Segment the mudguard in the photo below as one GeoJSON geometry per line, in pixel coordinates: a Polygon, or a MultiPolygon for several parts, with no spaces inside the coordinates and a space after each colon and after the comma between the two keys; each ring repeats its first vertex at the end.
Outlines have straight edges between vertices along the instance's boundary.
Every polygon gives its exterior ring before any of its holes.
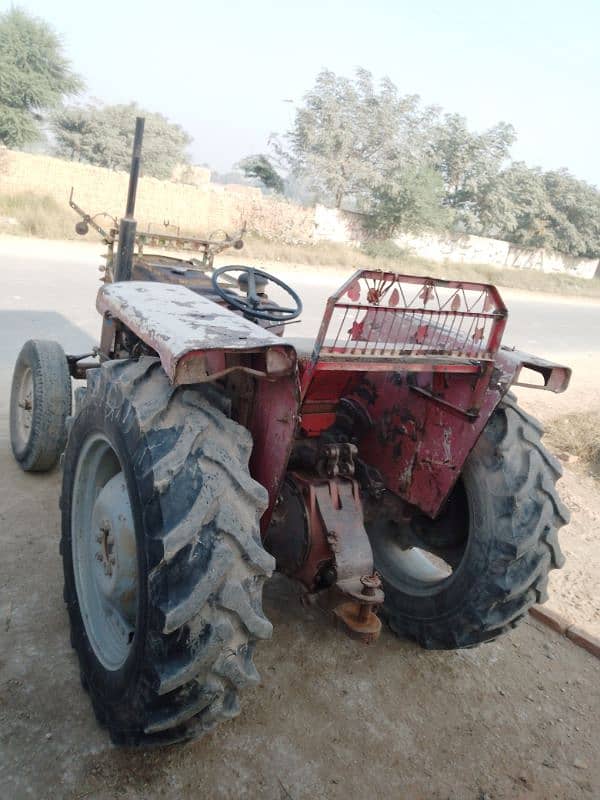
{"type": "Polygon", "coordinates": [[[311,359],[302,364],[301,428],[305,436],[318,437],[336,423],[341,399],[345,415],[349,415],[361,459],[378,470],[387,489],[434,518],[440,512],[470,453],[494,411],[511,385],[532,386],[556,392],[565,391],[570,377],[569,368],[500,346],[508,312],[496,287],[485,284],[452,281],[365,270],[357,272],[330,298],[311,359]],[[527,369],[542,374],[542,385],[520,380],[527,369]]]}
{"type": "Polygon", "coordinates": [[[259,376],[281,376],[294,374],[297,356],[294,347],[288,342],[221,305],[193,292],[184,286],[140,281],[123,281],[106,285],[99,290],[96,304],[99,312],[118,320],[156,352],[169,379],[176,384],[201,382],[208,379],[213,380],[234,369],[243,369],[259,376]],[[264,363],[260,366],[243,361],[237,364],[226,357],[247,354],[264,354],[264,363]]]}
{"type": "Polygon", "coordinates": [[[251,389],[241,392],[237,418],[252,434],[254,446],[250,462],[252,476],[268,490],[269,506],[261,521],[262,529],[266,528],[286,469],[298,421],[299,387],[295,348],[288,342],[224,307],[196,294],[184,286],[156,283],[130,281],[108,284],[99,290],[96,309],[101,313],[119,321],[156,352],[169,379],[175,384],[193,384],[221,379],[231,373],[246,373],[251,389]]]}

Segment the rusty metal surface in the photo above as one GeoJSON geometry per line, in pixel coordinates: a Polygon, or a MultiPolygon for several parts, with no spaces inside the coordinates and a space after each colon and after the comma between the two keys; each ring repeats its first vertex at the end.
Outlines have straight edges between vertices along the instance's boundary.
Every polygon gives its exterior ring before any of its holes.
{"type": "MultiPolygon", "coordinates": [[[[138,232],[136,239],[138,247],[138,255],[142,255],[145,248],[198,252],[202,255],[202,266],[211,268],[215,255],[231,247],[237,250],[243,249],[243,240],[246,230],[245,221],[239,231],[231,235],[221,231],[214,232],[209,239],[202,239],[180,235],[178,230],[176,235],[160,232],[152,232],[149,227],[147,232],[138,232]],[[223,234],[221,238],[215,238],[219,232],[223,234]]],[[[167,220],[165,227],[170,226],[167,220]]]]}
{"type": "Polygon", "coordinates": [[[277,571],[290,576],[298,572],[308,557],[310,546],[310,530],[307,509],[300,487],[294,480],[286,479],[282,485],[274,507],[269,526],[263,538],[263,544],[266,550],[275,557],[277,571]]]}
{"type": "MultiPolygon", "coordinates": [[[[381,587],[381,580],[377,572],[360,577],[361,592],[346,592],[352,599],[337,606],[334,610],[335,616],[348,635],[369,645],[378,639],[381,631],[381,622],[374,611],[383,604],[384,596],[381,587]]],[[[338,582],[338,588],[344,591],[342,582],[338,582]]]]}
{"type": "Polygon", "coordinates": [[[143,341],[158,353],[165,371],[171,380],[175,380],[179,361],[193,353],[201,354],[207,351],[218,350],[228,353],[267,352],[271,347],[284,352],[280,365],[287,361],[290,371],[295,368],[295,349],[279,337],[223,307],[197,294],[182,286],[132,281],[108,284],[99,290],[96,304],[98,311],[120,321],[143,341]]]}
{"type": "Polygon", "coordinates": [[[340,592],[363,607],[363,612],[384,603],[384,593],[381,587],[381,581],[378,574],[374,573],[361,576],[358,581],[353,577],[343,580],[338,580],[337,587],[340,592]]]}
{"type": "Polygon", "coordinates": [[[370,543],[363,522],[363,512],[358,484],[354,480],[337,477],[330,479],[310,474],[295,472],[289,474],[278,500],[269,526],[264,537],[265,548],[275,557],[279,570],[301,582],[310,595],[328,589],[336,595],[337,603],[332,612],[347,634],[366,643],[376,641],[381,629],[381,622],[373,611],[385,601],[380,579],[373,571],[373,557],[370,543]],[[340,594],[344,599],[340,604],[340,594]]]}
{"type": "Polygon", "coordinates": [[[149,281],[183,285],[196,292],[204,295],[215,301],[219,300],[212,290],[210,275],[210,270],[199,261],[191,257],[186,260],[172,256],[154,253],[150,255],[135,256],[132,271],[132,281],[149,281]]]}
{"type": "Polygon", "coordinates": [[[562,393],[567,389],[570,382],[572,370],[566,366],[517,350],[503,347],[497,354],[497,359],[504,372],[510,375],[510,385],[514,385],[550,391],[557,393],[562,393]],[[542,376],[543,384],[521,381],[521,374],[524,369],[532,370],[542,376]]]}
{"type": "MultiPolygon", "coordinates": [[[[290,472],[286,484],[288,490],[281,495],[281,503],[292,502],[301,508],[282,509],[274,514],[272,530],[267,532],[265,539],[268,548],[279,562],[286,565],[285,571],[304,584],[310,592],[334,583],[347,596],[373,605],[383,601],[381,590],[377,587],[368,600],[364,600],[365,586],[360,580],[373,574],[373,554],[363,521],[363,513],[359,486],[355,480],[344,478],[327,478],[303,472],[290,472]],[[286,527],[290,522],[298,524],[301,519],[304,533],[301,549],[287,544],[285,537],[286,527]],[[331,579],[323,581],[326,568],[331,579]]],[[[288,529],[288,536],[294,536],[291,523],[288,529]]]]}
{"type": "Polygon", "coordinates": [[[388,490],[433,517],[438,514],[461,472],[467,458],[496,407],[511,385],[524,385],[556,392],[565,391],[571,371],[566,367],[517,351],[499,348],[491,360],[421,355],[416,357],[356,359],[349,353],[319,355],[316,361],[300,360],[302,394],[301,427],[305,437],[319,437],[335,423],[336,415],[333,405],[342,399],[362,408],[369,425],[356,433],[359,458],[368,465],[376,466],[388,490]],[[538,384],[528,382],[525,376],[529,369],[542,375],[538,384]]]}
{"type": "Polygon", "coordinates": [[[318,372],[314,376],[303,405],[301,427],[309,437],[320,435],[334,423],[335,415],[330,412],[312,413],[310,402],[344,398],[364,410],[364,418],[370,422],[356,432],[360,460],[376,467],[388,489],[431,516],[436,515],[458,477],[466,459],[494,409],[511,382],[513,373],[499,369],[481,396],[479,414],[470,414],[475,388],[481,377],[476,374],[421,372],[410,373],[399,370],[384,372],[318,372]]]}
{"type": "Polygon", "coordinates": [[[356,445],[346,442],[333,443],[328,443],[321,446],[317,454],[316,461],[316,470],[319,475],[331,478],[340,477],[352,478],[355,474],[356,466],[354,460],[357,454],[357,449],[356,445]]]}
{"type": "Polygon", "coordinates": [[[339,586],[343,581],[345,587],[362,593],[360,578],[373,573],[373,556],[371,546],[363,522],[363,513],[359,487],[355,480],[337,478],[315,485],[315,493],[318,511],[326,531],[326,537],[334,556],[336,572],[336,582],[339,586]]]}
{"type": "Polygon", "coordinates": [[[359,440],[359,451],[366,462],[376,464],[390,490],[431,516],[436,516],[458,478],[466,460],[502,395],[498,388],[487,388],[482,398],[479,412],[476,417],[468,414],[473,395],[473,377],[465,375],[438,376],[421,373],[412,377],[401,373],[379,374],[370,376],[369,385],[370,393],[365,392],[366,385],[358,386],[355,395],[358,400],[362,394],[362,400],[374,421],[373,427],[359,440]],[[423,388],[427,393],[416,392],[414,388],[423,388]]]}
{"type": "MultiPolygon", "coordinates": [[[[342,397],[362,407],[371,425],[358,436],[358,452],[362,460],[377,467],[388,489],[434,518],[438,513],[461,472],[467,458],[497,405],[508,390],[528,368],[540,372],[545,383],[534,388],[563,392],[571,375],[568,368],[523,353],[502,348],[497,353],[493,362],[482,362],[492,370],[489,376],[480,370],[471,374],[452,370],[406,370],[400,361],[395,369],[389,364],[386,371],[362,372],[353,371],[351,358],[335,371],[313,371],[302,406],[302,429],[309,437],[318,436],[333,424],[335,415],[326,404],[342,397]]],[[[309,369],[311,365],[301,362],[301,368],[309,369]]]]}
{"type": "MultiPolygon", "coordinates": [[[[80,216],[85,226],[90,226],[99,234],[106,244],[111,245],[116,241],[118,222],[116,218],[106,212],[100,212],[92,216],[86,212],[73,200],[74,188],[71,187],[69,202],[69,206],[80,216]],[[109,232],[104,229],[95,221],[99,217],[105,216],[110,219],[112,226],[109,232]]],[[[83,235],[88,232],[85,228],[81,230],[83,235]]]]}
{"type": "MultiPolygon", "coordinates": [[[[333,569],[334,554],[327,536],[327,529],[319,512],[316,490],[319,486],[328,484],[329,480],[295,472],[288,473],[288,479],[294,483],[305,506],[305,518],[307,522],[307,530],[308,538],[305,556],[300,568],[288,574],[304,585],[309,592],[314,592],[332,584],[336,578],[333,569]]],[[[294,532],[290,530],[288,535],[292,536],[294,532]]]]}
{"type": "Polygon", "coordinates": [[[291,373],[280,377],[275,380],[256,380],[247,425],[253,437],[254,446],[250,460],[250,470],[253,477],[267,489],[269,496],[269,505],[261,519],[261,530],[263,534],[266,530],[282,483],[284,479],[298,423],[299,389],[296,367],[291,373]]]}
{"type": "Polygon", "coordinates": [[[382,626],[381,620],[371,609],[354,601],[347,601],[335,607],[333,612],[338,621],[339,627],[349,636],[366,644],[373,644],[379,637],[382,626]],[[366,608],[366,613],[362,610],[366,608]]]}
{"type": "MultiPolygon", "coordinates": [[[[137,248],[137,256],[142,256],[145,248],[199,253],[201,257],[201,265],[208,268],[212,267],[215,255],[231,247],[239,251],[243,246],[243,238],[246,228],[245,222],[241,229],[233,235],[226,234],[220,239],[213,238],[203,239],[179,235],[179,229],[176,235],[165,232],[154,232],[149,230],[145,232],[136,232],[134,242],[137,248]]],[[[119,234],[119,221],[114,217],[106,212],[101,212],[91,215],[79,206],[73,199],[74,190],[72,186],[69,201],[70,207],[80,216],[85,227],[77,232],[84,236],[88,231],[88,226],[92,227],[100,236],[109,247],[109,255],[113,253],[114,246],[118,244],[119,234]],[[107,217],[111,222],[111,227],[108,231],[101,227],[97,221],[97,217],[107,217]]],[[[169,226],[168,220],[164,225],[169,226]]]]}

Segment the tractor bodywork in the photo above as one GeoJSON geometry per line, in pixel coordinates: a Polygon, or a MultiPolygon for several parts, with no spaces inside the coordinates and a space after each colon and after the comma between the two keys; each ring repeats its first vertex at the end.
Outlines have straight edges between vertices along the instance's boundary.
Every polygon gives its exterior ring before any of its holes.
{"type": "MultiPolygon", "coordinates": [[[[176,385],[229,381],[235,416],[254,436],[251,475],[269,491],[269,505],[260,522],[266,547],[277,558],[278,568],[299,580],[310,593],[335,585],[349,600],[340,606],[347,629],[369,642],[379,631],[371,613],[358,620],[360,605],[375,606],[384,600],[378,587],[365,597],[360,579],[373,574],[373,558],[363,522],[363,496],[377,503],[384,496],[407,516],[418,510],[435,519],[460,475],[467,458],[496,407],[525,367],[543,376],[538,388],[559,392],[567,387],[571,370],[500,346],[508,313],[495,286],[364,270],[356,272],[329,300],[312,353],[298,353],[292,343],[186,286],[136,281],[111,283],[100,290],[96,304],[106,324],[116,325],[145,344],[159,358],[168,377],[176,385]]],[[[105,355],[114,357],[114,338],[105,355]]]]}

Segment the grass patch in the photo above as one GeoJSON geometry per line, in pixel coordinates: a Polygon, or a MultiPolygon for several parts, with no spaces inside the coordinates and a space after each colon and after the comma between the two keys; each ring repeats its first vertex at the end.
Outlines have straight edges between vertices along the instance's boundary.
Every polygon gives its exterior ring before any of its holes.
{"type": "Polygon", "coordinates": [[[350,270],[371,264],[372,260],[355,248],[340,243],[323,241],[313,244],[289,244],[270,239],[265,239],[252,233],[246,235],[244,239],[244,249],[240,253],[250,258],[276,262],[302,264],[313,266],[346,267],[350,270]]]}
{"type": "Polygon", "coordinates": [[[600,411],[592,411],[590,412],[575,412],[562,415],[554,420],[546,427],[545,440],[557,451],[564,454],[574,456],[589,469],[593,477],[600,478],[600,411]]]}
{"type": "Polygon", "coordinates": [[[42,195],[31,192],[25,192],[15,195],[0,195],[0,228],[3,232],[12,234],[54,239],[69,239],[74,238],[74,216],[70,209],[61,205],[52,196],[42,195]],[[1,217],[8,218],[2,221],[1,217]]]}

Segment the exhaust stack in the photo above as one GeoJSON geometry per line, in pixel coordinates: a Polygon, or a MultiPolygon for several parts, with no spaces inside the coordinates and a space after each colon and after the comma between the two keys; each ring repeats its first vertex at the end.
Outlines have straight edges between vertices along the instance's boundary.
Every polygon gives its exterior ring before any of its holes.
{"type": "Polygon", "coordinates": [[[134,218],[136,196],[141,164],[142,147],[145,119],[141,117],[137,117],[134,137],[132,157],[129,179],[127,202],[125,216],[120,220],[118,239],[118,245],[114,275],[115,282],[130,280],[131,278],[137,224],[134,218]]]}

